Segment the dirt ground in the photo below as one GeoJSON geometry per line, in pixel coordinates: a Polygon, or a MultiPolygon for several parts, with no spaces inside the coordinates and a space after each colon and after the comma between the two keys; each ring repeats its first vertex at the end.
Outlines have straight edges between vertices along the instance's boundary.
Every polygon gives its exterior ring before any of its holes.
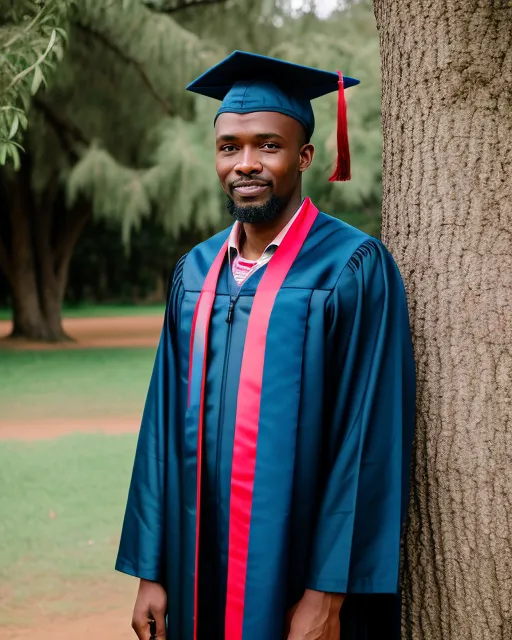
{"type": "Polygon", "coordinates": [[[136,636],[131,627],[132,606],[75,619],[57,618],[53,620],[40,623],[35,626],[24,628],[0,628],[0,640],[134,640],[136,636]]]}
{"type": "Polygon", "coordinates": [[[53,438],[77,432],[86,433],[104,433],[108,434],[137,433],[140,427],[140,416],[133,416],[101,418],[46,419],[37,421],[37,423],[12,420],[8,421],[0,420],[0,440],[13,439],[28,441],[53,438]]]}
{"type": "Polygon", "coordinates": [[[12,349],[83,349],[97,347],[153,347],[157,345],[163,321],[162,315],[155,316],[98,317],[86,318],[68,318],[63,321],[64,330],[74,341],[52,344],[32,343],[28,341],[18,339],[14,340],[5,338],[9,335],[12,326],[10,321],[0,321],[0,347],[12,349]]]}
{"type": "MultiPolygon", "coordinates": [[[[121,600],[117,594],[110,603],[105,597],[89,615],[75,618],[51,615],[35,611],[28,626],[0,627],[0,640],[130,640],[136,637],[130,625],[137,581],[133,580],[128,587],[128,596],[121,600]]],[[[10,322],[0,321],[0,348],[19,349],[77,349],[115,347],[153,347],[157,345],[162,323],[162,316],[129,316],[131,317],[79,318],[64,319],[64,329],[75,341],[56,345],[33,344],[26,341],[5,339],[11,328],[10,322]]],[[[54,438],[73,432],[102,432],[113,434],[139,431],[140,415],[96,420],[84,419],[47,420],[39,421],[36,426],[15,421],[9,422],[0,421],[0,440],[14,438],[26,440],[54,438]]]]}

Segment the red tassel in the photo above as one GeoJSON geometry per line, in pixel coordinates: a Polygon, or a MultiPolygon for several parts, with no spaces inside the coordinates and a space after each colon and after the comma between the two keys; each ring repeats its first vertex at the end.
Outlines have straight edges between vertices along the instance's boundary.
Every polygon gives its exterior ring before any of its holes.
{"type": "Polygon", "coordinates": [[[338,71],[339,78],[338,87],[338,109],[337,132],[337,160],[335,169],[332,175],[329,179],[330,182],[341,181],[347,181],[351,179],[350,168],[350,156],[348,136],[347,115],[347,109],[342,71],[338,71]]]}

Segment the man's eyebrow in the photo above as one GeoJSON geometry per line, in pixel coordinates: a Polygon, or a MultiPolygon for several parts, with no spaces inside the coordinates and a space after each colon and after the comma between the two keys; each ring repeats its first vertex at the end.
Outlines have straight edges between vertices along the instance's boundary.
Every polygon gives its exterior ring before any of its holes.
{"type": "MultiPolygon", "coordinates": [[[[280,139],[284,140],[283,136],[277,133],[271,132],[267,132],[265,133],[261,133],[255,134],[254,138],[258,140],[266,140],[274,138],[280,139]]],[[[225,134],[218,136],[217,140],[224,142],[232,142],[237,140],[238,136],[231,134],[225,134]]]]}
{"type": "Polygon", "coordinates": [[[255,138],[261,140],[265,140],[273,138],[278,138],[283,140],[284,138],[280,134],[272,132],[267,132],[269,133],[260,133],[255,135],[255,138]]]}

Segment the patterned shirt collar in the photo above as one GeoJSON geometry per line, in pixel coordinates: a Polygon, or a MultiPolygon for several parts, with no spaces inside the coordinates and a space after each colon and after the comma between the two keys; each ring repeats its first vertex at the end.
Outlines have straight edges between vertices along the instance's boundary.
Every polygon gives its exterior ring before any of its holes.
{"type": "MultiPolygon", "coordinates": [[[[228,244],[230,255],[235,256],[240,254],[240,243],[244,233],[243,224],[236,220],[230,233],[228,244]]],[[[297,211],[288,223],[265,249],[262,255],[263,256],[274,253],[283,240],[290,228],[302,209],[303,204],[302,202],[297,211]]]]}

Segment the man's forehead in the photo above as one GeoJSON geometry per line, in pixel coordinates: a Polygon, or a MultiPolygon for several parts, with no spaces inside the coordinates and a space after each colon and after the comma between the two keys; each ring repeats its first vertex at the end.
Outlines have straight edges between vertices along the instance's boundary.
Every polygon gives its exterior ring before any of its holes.
{"type": "Polygon", "coordinates": [[[273,137],[294,138],[300,135],[301,125],[292,118],[281,113],[273,112],[258,111],[256,112],[240,114],[236,113],[224,113],[220,114],[215,123],[215,132],[217,138],[228,136],[233,136],[238,137],[243,136],[264,137],[268,138],[273,137]]]}

